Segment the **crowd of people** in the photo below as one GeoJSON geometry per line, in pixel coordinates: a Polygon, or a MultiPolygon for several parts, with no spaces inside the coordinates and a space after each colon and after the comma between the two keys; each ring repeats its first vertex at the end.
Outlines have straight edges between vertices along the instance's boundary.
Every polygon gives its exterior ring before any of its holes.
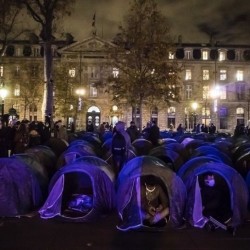
{"type": "Polygon", "coordinates": [[[68,142],[68,135],[66,126],[59,120],[54,123],[53,130],[48,122],[34,121],[29,121],[25,119],[21,121],[17,120],[13,120],[9,121],[7,125],[0,120],[0,157],[8,157],[13,154],[17,154],[24,153],[26,149],[34,146],[43,144],[48,141],[51,137],[53,132],[55,138],[60,138],[68,142]]]}

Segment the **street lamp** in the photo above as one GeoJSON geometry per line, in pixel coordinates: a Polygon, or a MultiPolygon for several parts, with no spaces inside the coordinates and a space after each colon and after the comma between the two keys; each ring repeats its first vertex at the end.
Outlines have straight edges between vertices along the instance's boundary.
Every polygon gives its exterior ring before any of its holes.
{"type": "Polygon", "coordinates": [[[3,88],[5,87],[3,85],[0,89],[0,96],[2,100],[1,111],[1,116],[3,120],[4,112],[4,102],[6,97],[8,93],[7,89],[3,88]]]}
{"type": "Polygon", "coordinates": [[[193,102],[191,105],[192,109],[193,109],[194,119],[193,124],[193,128],[195,128],[196,124],[196,111],[198,107],[198,103],[197,102],[193,102]]]}
{"type": "Polygon", "coordinates": [[[83,104],[82,97],[84,96],[86,92],[84,88],[77,88],[75,92],[78,97],[77,104],[77,106],[75,118],[75,123],[76,127],[80,127],[80,120],[77,125],[77,115],[78,111],[81,111],[82,109],[83,104]]]}
{"type": "Polygon", "coordinates": [[[215,123],[217,131],[218,131],[219,125],[219,112],[218,112],[220,93],[221,94],[220,88],[217,84],[211,92],[211,96],[214,100],[214,113],[216,114],[215,119],[215,123]]]}

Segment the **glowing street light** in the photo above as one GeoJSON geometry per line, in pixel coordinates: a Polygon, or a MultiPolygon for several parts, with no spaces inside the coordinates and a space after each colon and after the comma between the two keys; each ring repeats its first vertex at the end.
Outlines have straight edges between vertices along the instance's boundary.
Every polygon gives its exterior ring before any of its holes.
{"type": "Polygon", "coordinates": [[[197,102],[193,102],[191,105],[191,106],[193,110],[194,117],[194,121],[193,128],[195,128],[196,124],[196,111],[198,107],[198,103],[197,102]]]}
{"type": "Polygon", "coordinates": [[[8,93],[7,89],[3,88],[5,87],[3,85],[0,89],[0,96],[2,100],[2,106],[1,104],[2,108],[1,113],[2,118],[3,118],[4,112],[4,102],[6,97],[8,93]]]}

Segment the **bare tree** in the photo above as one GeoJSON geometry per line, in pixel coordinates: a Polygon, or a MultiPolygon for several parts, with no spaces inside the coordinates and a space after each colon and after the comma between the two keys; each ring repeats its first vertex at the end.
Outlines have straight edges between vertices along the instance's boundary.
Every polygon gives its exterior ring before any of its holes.
{"type": "Polygon", "coordinates": [[[111,88],[114,98],[117,102],[126,102],[134,108],[139,108],[140,112],[140,130],[142,125],[142,105],[158,105],[162,103],[168,104],[173,101],[178,101],[180,86],[178,74],[181,70],[175,60],[169,60],[169,54],[174,52],[173,40],[171,39],[169,24],[166,17],[163,16],[157,8],[157,5],[154,0],[134,0],[131,4],[130,10],[124,20],[124,25],[119,26],[119,32],[114,39],[114,42],[117,46],[110,51],[110,64],[119,70],[119,75],[115,75],[109,79],[111,83],[111,88]]]}
{"type": "Polygon", "coordinates": [[[0,51],[0,58],[3,56],[6,50],[7,46],[23,33],[26,30],[20,29],[19,30],[18,23],[18,18],[21,10],[20,7],[20,1],[16,0],[0,0],[0,44],[1,42],[0,51]]]}
{"type": "Polygon", "coordinates": [[[53,70],[53,56],[52,45],[55,39],[54,35],[60,20],[63,16],[71,14],[71,8],[76,0],[20,0],[26,7],[29,13],[36,22],[40,24],[41,28],[40,37],[42,41],[44,50],[44,85],[43,110],[44,118],[49,117],[53,114],[53,93],[54,89],[53,70]]]}

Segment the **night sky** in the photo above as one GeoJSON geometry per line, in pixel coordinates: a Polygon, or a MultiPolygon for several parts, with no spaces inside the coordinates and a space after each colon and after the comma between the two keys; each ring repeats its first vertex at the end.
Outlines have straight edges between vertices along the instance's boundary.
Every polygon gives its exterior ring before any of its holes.
{"type": "MultiPolygon", "coordinates": [[[[208,42],[212,33],[215,41],[219,41],[223,44],[231,43],[238,44],[250,44],[250,4],[249,0],[165,0],[157,0],[159,9],[168,18],[171,25],[171,34],[177,39],[178,35],[182,35],[183,42],[200,42],[204,43],[208,42]]],[[[75,40],[80,41],[91,35],[91,26],[94,13],[96,13],[96,21],[97,35],[109,40],[112,39],[118,30],[118,25],[123,22],[123,18],[129,8],[129,4],[130,0],[76,0],[75,9],[71,17],[65,17],[64,31],[70,33],[74,36],[75,40]]]]}

